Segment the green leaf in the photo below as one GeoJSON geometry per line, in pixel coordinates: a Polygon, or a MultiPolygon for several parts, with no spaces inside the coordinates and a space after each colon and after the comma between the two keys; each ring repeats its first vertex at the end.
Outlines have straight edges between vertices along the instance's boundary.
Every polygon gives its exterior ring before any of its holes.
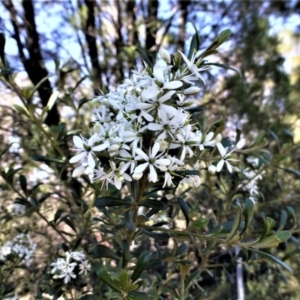
{"type": "Polygon", "coordinates": [[[250,147],[260,144],[262,142],[264,137],[265,137],[266,132],[265,130],[261,130],[254,141],[253,142],[250,147]]]}
{"type": "Polygon", "coordinates": [[[3,65],[5,65],[6,61],[5,63],[5,45],[6,41],[5,34],[1,32],[0,35],[0,57],[3,65]]]}
{"type": "Polygon", "coordinates": [[[66,224],[77,233],[77,232],[73,219],[69,216],[68,215],[64,217],[60,220],[59,224],[60,222],[64,222],[66,224]]]}
{"type": "Polygon", "coordinates": [[[209,223],[209,219],[207,218],[203,218],[199,219],[193,222],[192,225],[198,229],[200,229],[207,225],[209,223]]]}
{"type": "Polygon", "coordinates": [[[122,269],[120,273],[120,282],[122,290],[122,291],[127,292],[128,292],[128,283],[129,283],[128,281],[129,277],[127,271],[123,269],[122,269]]]}
{"type": "Polygon", "coordinates": [[[278,258],[269,254],[268,253],[253,249],[248,249],[251,251],[258,254],[263,257],[273,262],[274,262],[282,267],[286,270],[292,275],[293,275],[293,271],[290,266],[289,266],[282,261],[278,258]]]}
{"type": "Polygon", "coordinates": [[[181,255],[188,250],[189,247],[188,246],[186,243],[182,243],[178,248],[176,252],[175,256],[177,256],[181,255]]]}
{"type": "Polygon", "coordinates": [[[16,104],[13,105],[13,106],[18,112],[27,116],[28,117],[30,117],[30,114],[28,110],[27,109],[27,108],[21,106],[16,104]]]}
{"type": "Polygon", "coordinates": [[[130,255],[129,246],[128,240],[123,240],[122,243],[122,268],[125,268],[127,266],[129,259],[130,255]]]}
{"type": "Polygon", "coordinates": [[[30,100],[33,96],[35,92],[39,89],[44,82],[50,78],[50,76],[49,76],[42,78],[34,87],[30,92],[30,93],[27,98],[27,100],[30,100]]]}
{"type": "Polygon", "coordinates": [[[198,32],[196,27],[194,23],[191,22],[195,30],[195,33],[192,38],[188,55],[188,57],[189,61],[192,57],[193,53],[197,52],[199,50],[201,43],[201,39],[198,32]]]}
{"type": "Polygon", "coordinates": [[[290,206],[287,206],[286,208],[288,212],[292,217],[293,218],[294,226],[298,225],[297,224],[297,218],[294,208],[290,206]]]}
{"type": "Polygon", "coordinates": [[[162,210],[166,209],[166,205],[161,201],[148,199],[143,201],[142,201],[138,203],[138,206],[143,206],[148,208],[152,208],[160,210],[162,210]]]}
{"type": "Polygon", "coordinates": [[[281,167],[279,168],[290,174],[295,175],[296,178],[300,178],[300,171],[298,171],[293,169],[285,168],[281,168],[281,167]]]}
{"type": "Polygon", "coordinates": [[[225,30],[223,30],[219,35],[206,50],[206,51],[213,50],[217,49],[220,45],[224,43],[230,37],[232,33],[231,30],[227,29],[225,30]]]}
{"type": "Polygon", "coordinates": [[[280,144],[278,136],[276,135],[274,131],[270,130],[268,130],[268,131],[272,137],[275,141],[280,152],[280,144]]]}
{"type": "Polygon", "coordinates": [[[93,258],[100,258],[102,257],[109,258],[117,260],[120,260],[120,257],[116,254],[108,247],[104,245],[100,244],[97,244],[90,253],[93,258]]]}
{"type": "Polygon", "coordinates": [[[240,236],[248,229],[251,223],[253,215],[254,209],[254,204],[253,200],[252,200],[248,198],[245,203],[245,208],[244,212],[245,216],[245,225],[243,230],[241,231],[240,236]]]}
{"type": "Polygon", "coordinates": [[[128,200],[127,202],[124,198],[123,200],[119,198],[105,196],[96,199],[94,205],[96,207],[100,210],[104,207],[106,206],[110,207],[119,206],[127,206],[131,204],[128,200]]]}
{"type": "Polygon", "coordinates": [[[242,209],[240,205],[238,205],[236,212],[235,218],[230,232],[227,237],[225,241],[226,242],[230,242],[230,241],[236,234],[238,230],[241,225],[242,213],[242,209]]]}
{"type": "Polygon", "coordinates": [[[98,277],[99,278],[108,286],[112,289],[119,292],[122,292],[122,290],[119,286],[119,285],[115,283],[115,282],[110,276],[108,272],[103,268],[101,268],[97,270],[96,273],[98,277]]]}
{"type": "Polygon", "coordinates": [[[170,237],[169,233],[163,232],[164,233],[160,233],[149,231],[145,229],[141,228],[140,230],[149,237],[154,239],[157,240],[164,240],[164,241],[169,239],[170,237]]]}
{"type": "Polygon", "coordinates": [[[1,159],[2,155],[4,155],[8,150],[15,142],[11,143],[7,146],[3,149],[5,150],[2,150],[1,154],[0,152],[0,157],[1,159]]]}
{"type": "Polygon", "coordinates": [[[134,210],[127,210],[124,214],[124,225],[127,230],[134,230],[136,229],[135,225],[133,221],[133,218],[134,210]]]}
{"type": "Polygon", "coordinates": [[[85,97],[79,100],[78,109],[79,109],[86,103],[90,101],[90,99],[89,99],[85,97]]]}
{"type": "Polygon", "coordinates": [[[196,270],[190,274],[190,276],[186,279],[185,286],[187,290],[191,284],[196,280],[199,280],[200,278],[201,271],[198,269],[196,270]]]}
{"type": "Polygon", "coordinates": [[[144,270],[145,270],[148,265],[150,260],[150,256],[148,251],[143,251],[140,255],[138,259],[134,270],[131,277],[132,282],[135,282],[138,278],[139,280],[140,276],[144,270]]]}
{"type": "Polygon", "coordinates": [[[38,201],[39,205],[43,203],[51,194],[52,196],[52,193],[44,193],[40,198],[38,201]]]}
{"type": "Polygon", "coordinates": [[[242,77],[241,73],[237,70],[236,69],[225,64],[217,63],[206,63],[202,65],[205,66],[211,66],[209,65],[219,67],[227,70],[231,70],[235,72],[241,77],[242,77]]]}
{"type": "Polygon", "coordinates": [[[288,215],[286,211],[285,210],[281,210],[280,222],[279,223],[278,229],[279,231],[282,230],[285,226],[287,221],[288,215]]]}
{"type": "Polygon", "coordinates": [[[66,161],[62,160],[46,156],[35,154],[34,155],[30,155],[31,158],[36,161],[48,163],[51,162],[62,164],[66,163],[64,162],[66,161]]]}
{"type": "Polygon", "coordinates": [[[272,219],[268,217],[265,219],[265,223],[263,232],[261,236],[258,241],[259,242],[263,240],[269,233],[274,226],[275,225],[275,221],[272,219]]]}
{"type": "Polygon", "coordinates": [[[64,211],[62,209],[58,209],[55,214],[54,216],[53,223],[56,223],[59,219],[63,213],[64,211]]]}
{"type": "Polygon", "coordinates": [[[148,295],[147,294],[142,292],[132,291],[133,292],[129,292],[128,296],[129,296],[128,300],[148,300],[150,299],[148,295]]]}
{"type": "Polygon", "coordinates": [[[23,190],[24,193],[26,193],[27,189],[27,181],[25,176],[24,175],[20,175],[19,178],[20,185],[22,190],[23,190]]]}
{"type": "Polygon", "coordinates": [[[153,64],[146,52],[145,50],[139,47],[136,47],[136,51],[138,51],[141,55],[143,59],[150,68],[153,68],[153,64]]]}
{"type": "Polygon", "coordinates": [[[177,200],[181,209],[182,212],[185,218],[186,222],[186,227],[188,227],[190,220],[189,209],[185,201],[180,197],[178,197],[177,200]]]}
{"type": "Polygon", "coordinates": [[[13,182],[13,178],[15,174],[19,171],[23,169],[22,167],[18,167],[20,168],[12,169],[10,168],[6,174],[5,177],[6,181],[10,183],[11,185],[13,182]]]}

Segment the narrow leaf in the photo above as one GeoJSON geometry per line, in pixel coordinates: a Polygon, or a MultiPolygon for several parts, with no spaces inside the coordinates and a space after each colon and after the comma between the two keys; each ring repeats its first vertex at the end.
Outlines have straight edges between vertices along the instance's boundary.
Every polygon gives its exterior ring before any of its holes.
{"type": "Polygon", "coordinates": [[[166,205],[162,202],[157,200],[152,200],[149,199],[142,201],[138,203],[138,206],[143,206],[148,208],[152,208],[160,210],[162,210],[166,209],[166,205]]]}
{"type": "Polygon", "coordinates": [[[202,65],[205,66],[211,66],[209,65],[219,67],[227,70],[231,70],[235,72],[241,77],[242,77],[241,73],[239,71],[232,67],[225,64],[217,63],[206,63],[202,65]]]}
{"type": "Polygon", "coordinates": [[[122,290],[119,286],[119,285],[115,283],[113,279],[112,279],[107,271],[103,268],[102,268],[98,270],[97,269],[96,273],[98,277],[99,278],[108,286],[112,289],[119,292],[122,292],[122,290]]]}
{"type": "Polygon", "coordinates": [[[282,261],[278,258],[269,254],[268,253],[253,249],[249,249],[253,252],[256,253],[265,258],[266,258],[271,261],[274,262],[282,267],[286,270],[292,275],[293,275],[293,271],[290,266],[289,266],[282,261]]]}
{"type": "Polygon", "coordinates": [[[242,210],[240,205],[238,205],[235,217],[232,228],[225,241],[225,242],[229,242],[235,235],[237,231],[241,224],[242,214],[242,210]]]}
{"type": "Polygon", "coordinates": [[[245,206],[244,215],[245,213],[245,225],[243,230],[241,231],[240,236],[248,229],[251,223],[253,215],[254,209],[254,204],[253,200],[252,200],[248,198],[246,201],[245,206]]]}
{"type": "Polygon", "coordinates": [[[188,227],[190,220],[189,209],[185,201],[180,197],[178,197],[177,200],[181,209],[181,211],[182,211],[186,221],[186,227],[188,227]]]}
{"type": "Polygon", "coordinates": [[[142,273],[146,268],[148,265],[150,260],[150,256],[148,251],[143,251],[145,252],[142,252],[137,261],[135,268],[131,277],[132,282],[134,282],[139,278],[142,273]]]}
{"type": "Polygon", "coordinates": [[[131,203],[129,201],[123,200],[119,198],[112,197],[108,197],[104,196],[96,199],[95,202],[94,206],[98,208],[99,209],[106,206],[110,207],[119,206],[127,206],[131,203]]]}
{"type": "Polygon", "coordinates": [[[116,254],[108,247],[104,245],[100,244],[97,244],[93,249],[91,253],[91,256],[94,258],[100,258],[102,257],[109,258],[113,259],[118,260],[121,258],[116,254]]]}

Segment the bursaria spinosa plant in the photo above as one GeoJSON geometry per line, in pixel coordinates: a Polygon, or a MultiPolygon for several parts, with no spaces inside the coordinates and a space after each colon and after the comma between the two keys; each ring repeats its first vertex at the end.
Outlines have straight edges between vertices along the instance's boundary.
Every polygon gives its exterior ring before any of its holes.
{"type": "MultiPolygon", "coordinates": [[[[90,101],[91,112],[79,105],[75,113],[92,116],[86,121],[89,125],[67,131],[65,122],[49,128],[43,124],[48,112],[63,92],[54,92],[43,111],[35,111],[35,106],[21,97],[23,106],[16,105],[15,109],[42,135],[35,140],[41,151],[29,156],[36,163],[42,163],[49,173],[46,182],[31,182],[22,173],[16,182],[14,175],[23,169],[12,164],[1,173],[5,189],[12,191],[13,197],[8,197],[0,211],[3,228],[0,238],[0,285],[5,281],[5,289],[0,291],[0,296],[12,297],[18,293],[3,278],[9,278],[11,270],[23,269],[31,276],[36,269],[39,282],[35,292],[36,300],[49,296],[55,299],[120,299],[124,300],[199,299],[205,295],[205,278],[220,278],[219,272],[229,273],[238,265],[242,268],[241,260],[251,263],[268,259],[291,273],[291,268],[268,250],[291,238],[290,231],[283,230],[288,220],[295,228],[295,213],[291,207],[282,213],[278,227],[274,220],[255,210],[264,195],[260,184],[271,165],[271,154],[266,148],[263,131],[252,142],[241,138],[242,134],[224,134],[225,121],[205,112],[201,102],[208,73],[212,68],[219,67],[237,72],[233,67],[209,61],[218,54],[218,47],[230,37],[230,30],[225,30],[205,49],[201,49],[198,31],[193,35],[188,53],[162,48],[149,58],[147,50],[138,49],[143,62],[121,84],[101,93],[90,101]],[[230,258],[226,264],[219,260],[222,255],[230,258]],[[49,250],[42,252],[43,262],[38,260],[42,248],[49,250]],[[5,227],[11,221],[13,225],[5,227]],[[10,227],[16,228],[16,234],[10,227]]],[[[19,95],[14,83],[8,75],[5,83],[19,95]]],[[[0,159],[10,149],[9,144],[0,154],[0,159]]]]}
{"type": "MultiPolygon", "coordinates": [[[[71,176],[88,175],[92,184],[99,186],[105,195],[96,199],[94,204],[99,210],[98,220],[105,232],[110,234],[110,240],[117,244],[121,256],[118,266],[99,264],[96,272],[99,278],[111,289],[112,295],[126,299],[143,299],[147,296],[141,291],[149,291],[152,299],[156,299],[154,284],[162,290],[159,267],[166,267],[165,277],[169,268],[175,268],[180,274],[180,288],[168,287],[174,297],[184,299],[190,294],[188,289],[193,279],[187,279],[192,262],[190,253],[185,253],[188,248],[192,248],[201,256],[202,262],[199,270],[192,274],[204,271],[208,262],[207,243],[215,247],[219,244],[233,245],[258,252],[257,248],[264,248],[277,245],[290,237],[289,232],[271,233],[271,222],[266,218],[264,232],[258,239],[245,238],[245,234],[250,226],[256,197],[259,193],[255,187],[256,182],[262,178],[263,171],[244,169],[238,157],[244,153],[239,143],[228,143],[229,138],[224,138],[219,127],[206,125],[193,117],[193,113],[197,111],[199,94],[205,84],[203,72],[215,65],[207,61],[208,55],[217,53],[217,48],[229,35],[229,31],[225,31],[205,50],[198,50],[197,37],[193,38],[190,52],[188,56],[181,52],[173,54],[161,47],[154,63],[143,53],[144,67],[132,71],[132,75],[112,91],[92,99],[95,107],[89,136],[73,135],[75,155],[68,162],[78,164],[71,176]],[[236,199],[226,204],[228,213],[234,215],[233,220],[215,227],[207,219],[202,219],[198,208],[189,203],[187,191],[196,191],[200,186],[211,184],[212,178],[221,174],[241,177],[240,189],[249,190],[249,197],[245,199],[236,199]],[[172,254],[160,242],[169,240],[177,246],[172,254]],[[180,210],[186,221],[185,226],[179,225],[177,217],[180,210]],[[156,274],[148,277],[142,274],[147,270],[156,270],[156,274]],[[243,183],[242,178],[251,174],[252,179],[243,183]],[[166,262],[172,262],[175,266],[166,266],[166,262]],[[244,209],[245,221],[241,221],[244,209]]],[[[232,68],[220,64],[214,64],[230,69],[232,68]]],[[[289,268],[281,262],[284,267],[289,268]]]]}

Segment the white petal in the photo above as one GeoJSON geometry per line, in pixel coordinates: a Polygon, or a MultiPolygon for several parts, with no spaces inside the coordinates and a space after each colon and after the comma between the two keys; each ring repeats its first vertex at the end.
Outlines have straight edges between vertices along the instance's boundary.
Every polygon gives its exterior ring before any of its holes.
{"type": "Polygon", "coordinates": [[[154,167],[152,166],[154,165],[151,165],[149,166],[150,170],[149,177],[149,181],[153,182],[157,182],[158,178],[157,173],[154,167]]]}
{"type": "Polygon", "coordinates": [[[224,161],[225,162],[222,158],[218,163],[216,169],[217,172],[220,172],[222,169],[224,165],[224,161]]]}
{"type": "Polygon", "coordinates": [[[155,161],[155,165],[165,165],[166,166],[170,164],[170,160],[166,158],[160,158],[162,159],[158,159],[155,161]]]}
{"type": "Polygon", "coordinates": [[[134,173],[132,176],[133,179],[136,180],[140,180],[143,175],[143,173],[134,173]]]}
{"type": "Polygon", "coordinates": [[[73,142],[78,149],[84,149],[84,145],[83,147],[84,144],[83,141],[80,137],[76,136],[73,136],[73,142]]]}
{"type": "Polygon", "coordinates": [[[151,158],[155,158],[155,157],[157,154],[160,148],[160,143],[156,142],[155,143],[152,149],[151,154],[151,158]]]}
{"type": "Polygon", "coordinates": [[[136,105],[137,109],[144,110],[148,109],[153,107],[153,105],[148,103],[139,103],[136,105]]]}
{"type": "Polygon", "coordinates": [[[149,158],[144,151],[139,148],[138,147],[135,151],[135,153],[136,153],[140,156],[146,161],[149,161],[149,158]]]}
{"type": "Polygon", "coordinates": [[[160,107],[160,109],[165,111],[170,114],[170,115],[175,116],[178,114],[178,110],[175,108],[169,105],[161,104],[160,107]]]}
{"type": "Polygon", "coordinates": [[[163,88],[166,89],[176,89],[182,86],[184,84],[180,81],[173,81],[169,82],[165,82],[163,88]]]}
{"type": "Polygon", "coordinates": [[[190,67],[191,63],[185,55],[180,51],[178,51],[181,55],[188,67],[189,65],[190,67]]]}
{"type": "Polygon", "coordinates": [[[201,89],[199,87],[193,86],[191,87],[190,87],[184,90],[183,93],[186,95],[190,95],[199,93],[199,92],[201,89]]]}
{"type": "Polygon", "coordinates": [[[217,143],[216,144],[216,145],[221,156],[224,157],[226,154],[226,150],[223,145],[219,142],[217,143]]]}
{"type": "Polygon", "coordinates": [[[96,146],[92,147],[92,151],[98,152],[102,151],[106,149],[110,146],[108,141],[107,143],[106,141],[106,143],[96,146]]]}
{"type": "Polygon", "coordinates": [[[77,177],[81,176],[84,172],[85,171],[85,167],[84,166],[80,166],[76,168],[75,168],[73,172],[72,173],[72,177],[77,177]]]}
{"type": "Polygon", "coordinates": [[[94,169],[96,164],[96,163],[91,152],[88,154],[88,164],[90,168],[94,169]]]}
{"type": "Polygon", "coordinates": [[[164,129],[163,125],[154,123],[149,123],[148,125],[148,129],[154,131],[159,131],[164,129]]]}
{"type": "Polygon", "coordinates": [[[206,136],[205,139],[205,143],[207,141],[211,141],[214,135],[214,133],[213,132],[209,132],[206,136]]]}
{"type": "Polygon", "coordinates": [[[170,99],[175,92],[176,91],[170,91],[168,92],[164,95],[158,99],[158,103],[159,102],[161,103],[166,101],[170,99]]]}
{"type": "Polygon", "coordinates": [[[156,64],[155,65],[153,69],[153,74],[154,76],[159,82],[164,83],[165,79],[164,77],[164,73],[161,67],[156,64]]]}
{"type": "Polygon", "coordinates": [[[141,113],[144,118],[149,122],[153,121],[154,119],[152,115],[151,115],[147,112],[143,110],[142,109],[141,113]]]}
{"type": "Polygon", "coordinates": [[[211,174],[215,174],[216,172],[216,166],[212,165],[211,164],[208,168],[208,172],[211,174]]]}
{"type": "Polygon", "coordinates": [[[69,162],[71,163],[75,163],[83,159],[87,154],[87,152],[83,152],[79,154],[78,154],[70,159],[69,162]]]}
{"type": "Polygon", "coordinates": [[[226,165],[229,172],[232,173],[232,169],[233,171],[232,167],[229,162],[225,160],[226,165]]]}
{"type": "Polygon", "coordinates": [[[148,100],[156,98],[159,92],[158,87],[148,87],[148,88],[142,91],[141,96],[143,100],[148,100]]]}
{"type": "Polygon", "coordinates": [[[148,167],[149,163],[147,162],[142,164],[137,166],[134,171],[134,174],[139,173],[143,173],[146,168],[148,167]]]}

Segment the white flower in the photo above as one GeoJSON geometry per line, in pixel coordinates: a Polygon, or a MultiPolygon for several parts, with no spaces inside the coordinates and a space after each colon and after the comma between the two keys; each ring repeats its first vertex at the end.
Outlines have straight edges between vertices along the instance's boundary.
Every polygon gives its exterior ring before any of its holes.
{"type": "Polygon", "coordinates": [[[148,112],[154,109],[156,110],[157,109],[159,114],[160,110],[164,110],[165,111],[171,115],[175,116],[177,113],[178,112],[177,109],[169,105],[163,103],[171,99],[172,95],[176,94],[175,93],[175,91],[169,91],[164,95],[157,99],[157,95],[154,97],[149,99],[144,100],[146,101],[147,100],[147,102],[143,103],[139,103],[137,104],[137,108],[143,110],[147,110],[147,112],[148,112]]]}
{"type": "Polygon", "coordinates": [[[203,78],[199,73],[199,71],[202,71],[207,69],[207,67],[198,68],[196,64],[194,64],[195,61],[197,57],[197,54],[193,53],[191,60],[187,60],[189,59],[180,51],[178,51],[181,55],[185,62],[187,66],[187,67],[191,73],[199,79],[203,81],[204,85],[205,83],[205,82],[203,78]]]}
{"type": "Polygon", "coordinates": [[[155,65],[153,69],[153,74],[156,79],[161,83],[163,84],[163,89],[168,89],[172,90],[177,89],[183,85],[183,83],[182,82],[177,80],[173,81],[167,81],[165,78],[164,70],[160,65],[156,64],[155,65]]]}
{"type": "Polygon", "coordinates": [[[91,264],[87,261],[89,260],[84,260],[86,261],[82,261],[79,265],[80,272],[79,273],[79,274],[83,274],[86,275],[89,270],[91,269],[91,264]]]}
{"type": "Polygon", "coordinates": [[[213,140],[214,133],[212,132],[207,133],[205,136],[204,140],[203,141],[203,136],[201,131],[199,131],[195,134],[198,136],[197,146],[198,146],[200,151],[203,151],[204,149],[204,147],[214,147],[216,143],[215,140],[213,140]]]}
{"type": "Polygon", "coordinates": [[[109,173],[101,177],[101,180],[106,180],[106,186],[108,186],[108,183],[114,184],[116,188],[120,190],[122,186],[122,182],[125,180],[130,181],[132,181],[131,176],[125,173],[129,165],[128,165],[123,162],[121,162],[118,168],[114,162],[110,160],[109,162],[111,169],[109,173]]]}
{"type": "Polygon", "coordinates": [[[152,149],[153,150],[149,149],[149,155],[147,155],[144,151],[140,149],[136,149],[136,154],[139,154],[138,155],[135,159],[139,161],[140,160],[145,160],[146,162],[142,164],[137,166],[134,171],[134,175],[135,175],[137,179],[144,171],[148,166],[149,168],[149,181],[153,182],[157,182],[158,178],[157,172],[156,172],[155,168],[157,168],[161,170],[165,170],[166,166],[170,164],[170,160],[167,158],[159,158],[164,154],[162,153],[158,155],[157,155],[159,151],[161,145],[157,142],[153,145],[152,149]]]}
{"type": "Polygon", "coordinates": [[[228,162],[231,161],[238,161],[234,159],[232,159],[226,158],[234,151],[227,152],[228,150],[228,148],[225,149],[223,145],[219,142],[217,142],[216,145],[220,154],[222,157],[222,158],[218,163],[216,167],[216,171],[219,172],[221,171],[224,165],[225,164],[229,172],[232,173],[233,169],[236,169],[228,162]]]}
{"type": "Polygon", "coordinates": [[[81,153],[73,157],[69,160],[70,163],[74,163],[79,161],[82,160],[87,157],[88,167],[89,165],[92,169],[94,168],[96,164],[95,160],[93,156],[93,152],[103,151],[104,150],[110,146],[106,143],[100,145],[94,146],[95,143],[98,142],[96,135],[94,135],[88,139],[86,139],[82,137],[77,136],[73,136],[73,141],[76,147],[78,147],[74,150],[81,151],[81,153]]]}

